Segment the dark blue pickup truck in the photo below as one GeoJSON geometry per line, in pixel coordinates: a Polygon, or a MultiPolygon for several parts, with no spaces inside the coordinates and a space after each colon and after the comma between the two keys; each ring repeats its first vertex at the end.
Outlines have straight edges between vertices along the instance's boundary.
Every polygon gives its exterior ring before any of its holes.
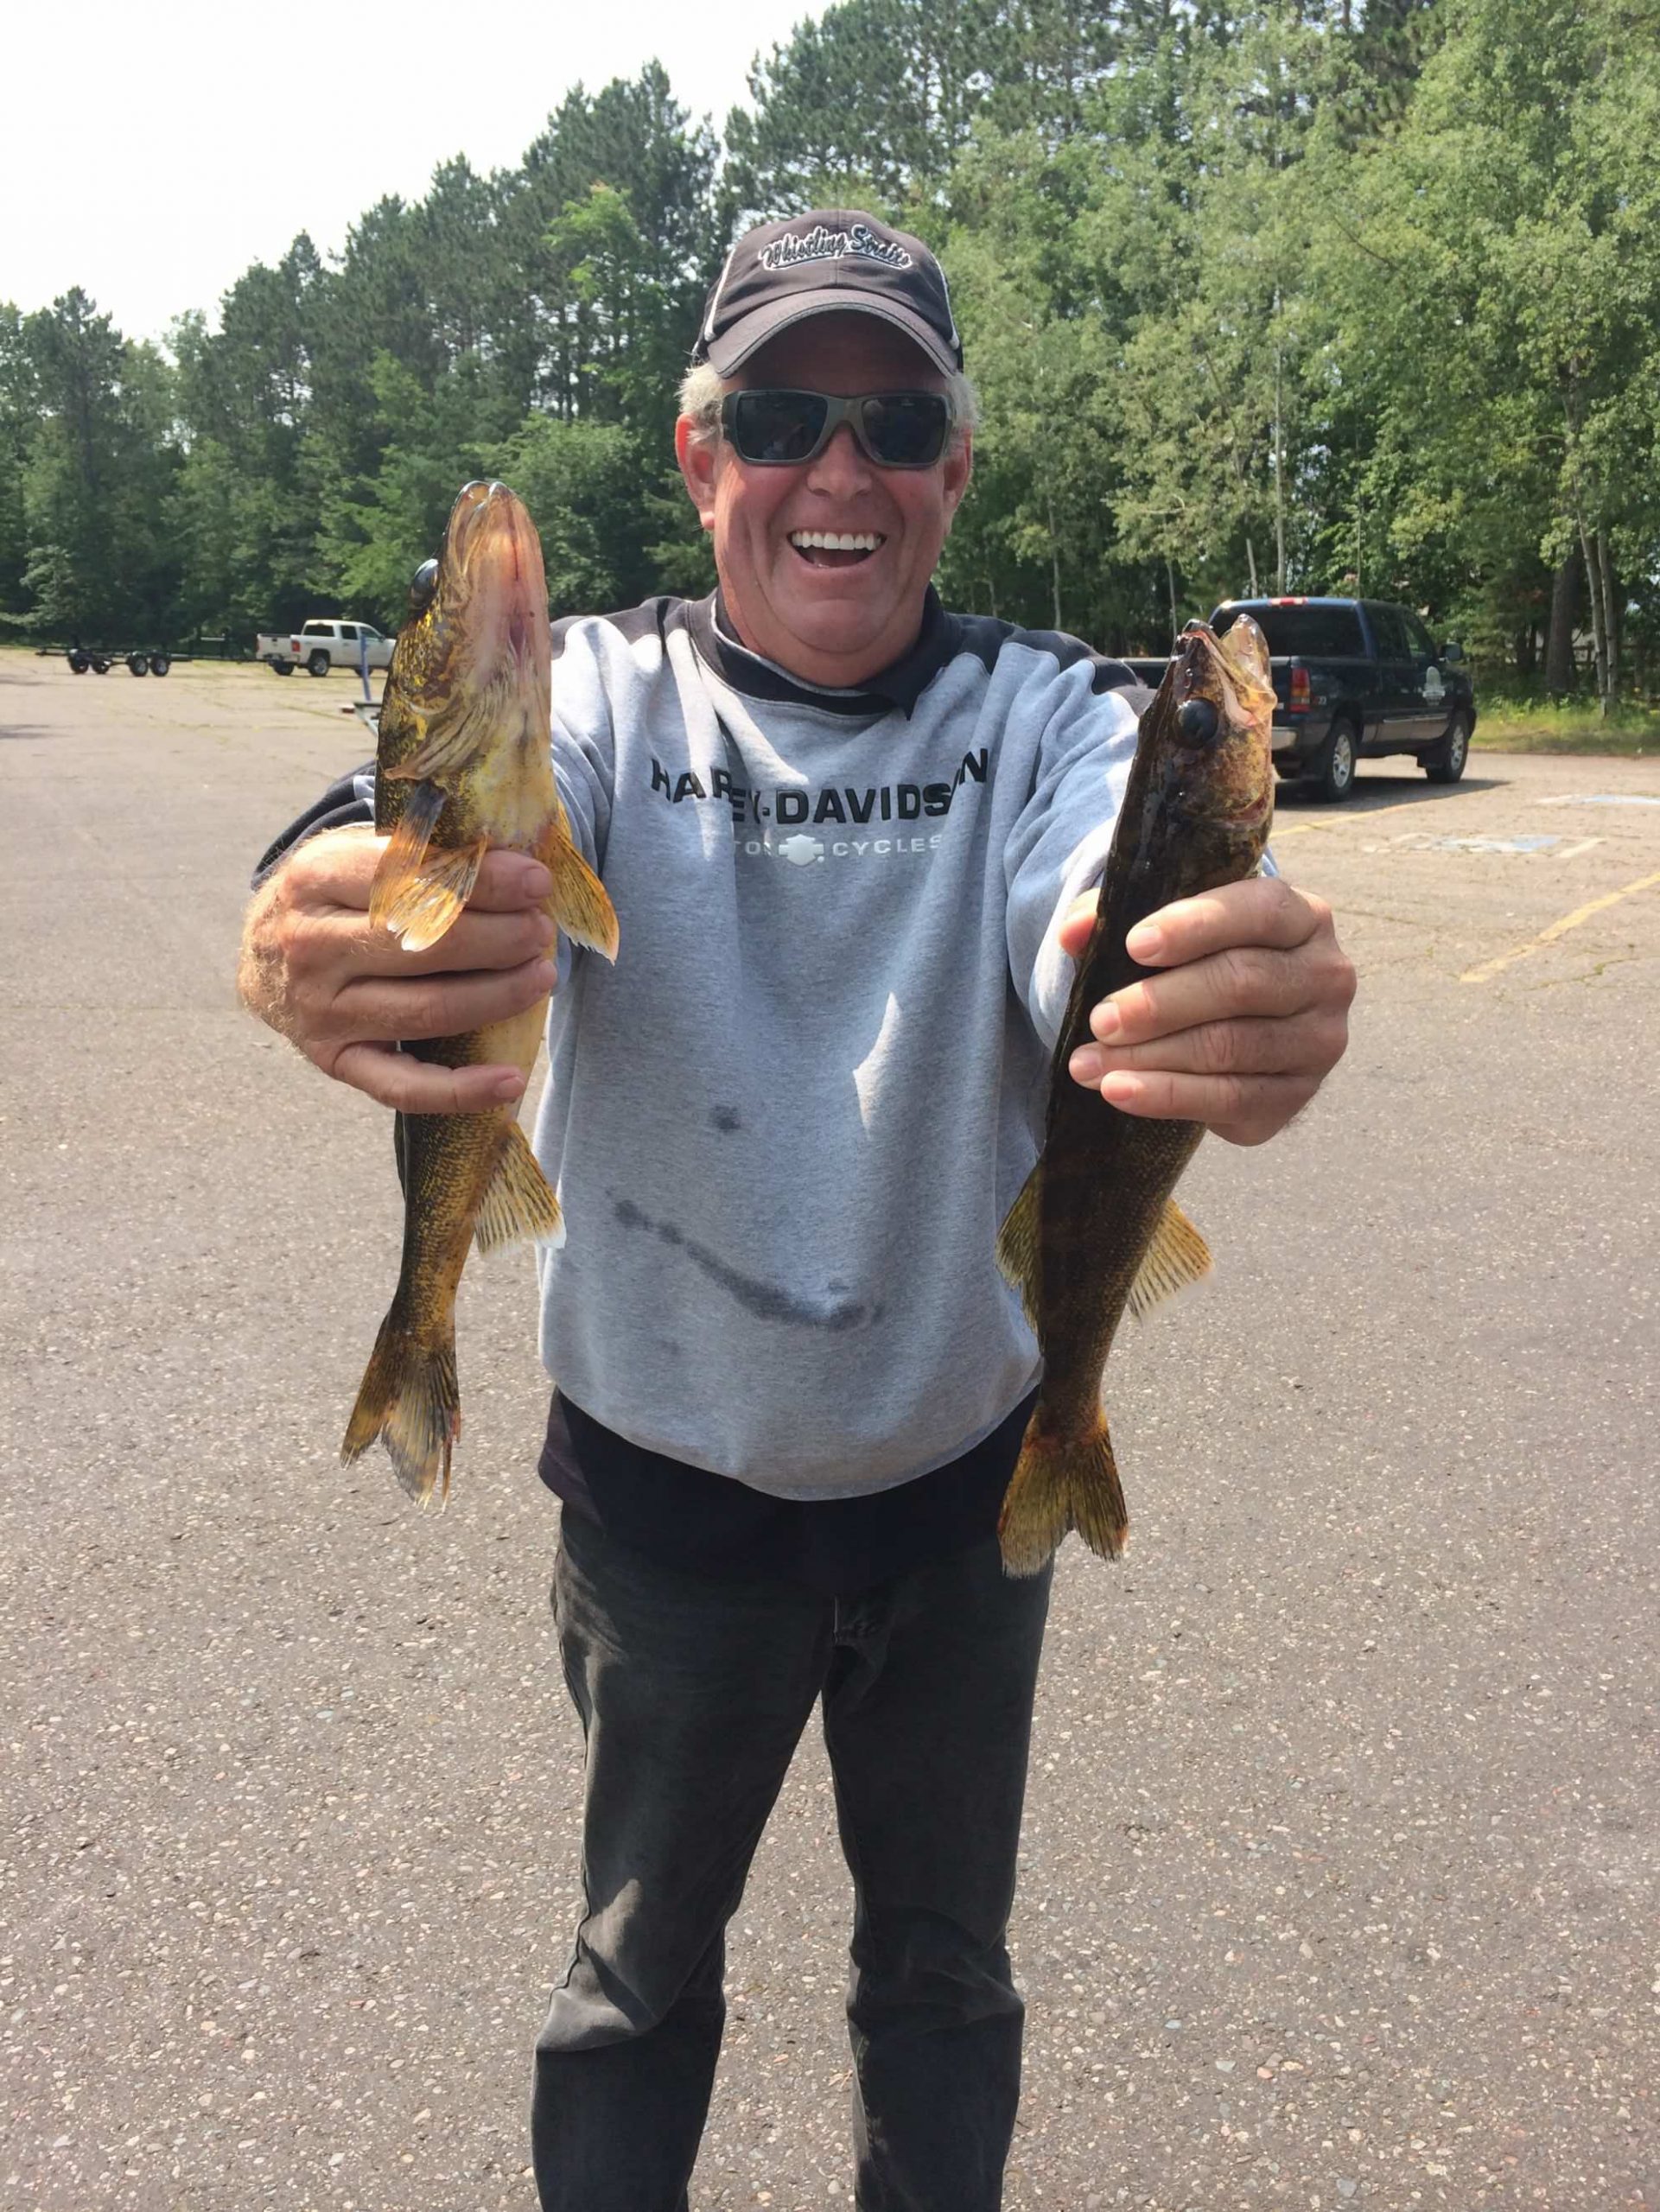
{"type": "MultiPolygon", "coordinates": [[[[1358,759],[1404,753],[1415,756],[1431,780],[1451,784],[1463,774],[1476,716],[1472,682],[1457,643],[1437,645],[1416,613],[1400,605],[1357,599],[1276,597],[1225,601],[1212,612],[1210,626],[1222,633],[1242,613],[1249,613],[1264,630],[1277,700],[1273,722],[1274,764],[1282,775],[1327,800],[1342,800],[1352,792],[1358,759]]],[[[1157,682],[1166,663],[1135,660],[1129,664],[1145,680],[1157,682]]]]}

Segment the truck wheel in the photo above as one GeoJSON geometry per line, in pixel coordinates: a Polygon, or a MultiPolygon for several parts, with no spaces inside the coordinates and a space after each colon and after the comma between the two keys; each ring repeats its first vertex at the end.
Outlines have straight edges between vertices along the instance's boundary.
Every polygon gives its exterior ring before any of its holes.
{"type": "Polygon", "coordinates": [[[128,655],[126,663],[131,675],[135,677],[143,677],[148,673],[149,664],[146,656],[141,652],[135,651],[128,655]]]}
{"type": "Polygon", "coordinates": [[[312,677],[324,677],[330,672],[330,659],[328,652],[321,648],[311,652],[306,664],[312,677]]]}
{"type": "Polygon", "coordinates": [[[171,664],[170,654],[159,651],[150,655],[149,664],[151,673],[157,677],[163,677],[169,673],[171,664]]]}
{"type": "Polygon", "coordinates": [[[91,664],[94,671],[101,676],[109,672],[111,663],[107,658],[95,655],[92,659],[91,664]]]}
{"type": "Polygon", "coordinates": [[[281,677],[286,677],[291,675],[294,664],[291,661],[275,658],[270,658],[267,664],[274,673],[281,677]]]}
{"type": "Polygon", "coordinates": [[[1466,765],[1471,733],[1468,716],[1461,712],[1455,717],[1445,740],[1421,758],[1428,780],[1440,784],[1453,784],[1460,779],[1466,765]]]}
{"type": "Polygon", "coordinates": [[[1311,795],[1331,804],[1346,801],[1353,791],[1357,767],[1357,734],[1352,723],[1341,721],[1335,722],[1324,742],[1309,761],[1305,786],[1311,795]]]}
{"type": "Polygon", "coordinates": [[[84,651],[77,646],[69,650],[67,657],[70,670],[78,675],[86,672],[91,665],[90,656],[84,651]]]}

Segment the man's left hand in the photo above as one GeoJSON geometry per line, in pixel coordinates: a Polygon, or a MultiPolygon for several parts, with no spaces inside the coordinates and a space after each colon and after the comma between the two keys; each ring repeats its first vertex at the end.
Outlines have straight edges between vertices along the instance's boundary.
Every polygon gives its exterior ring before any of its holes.
{"type": "MultiPolygon", "coordinates": [[[[1346,1048],[1348,1009],[1357,989],[1355,969],[1337,943],[1329,906],[1275,878],[1256,877],[1165,906],[1131,931],[1126,948],[1138,963],[1163,971],[1119,990],[1091,1009],[1091,1029],[1099,1042],[1078,1048],[1070,1062],[1072,1077],[1128,1114],[1197,1121],[1231,1142],[1252,1146],[1273,1137],[1307,1104],[1346,1048]]],[[[1092,892],[1076,901],[1059,931],[1061,949],[1075,957],[1083,952],[1094,926],[1099,894],[1092,892]]]]}

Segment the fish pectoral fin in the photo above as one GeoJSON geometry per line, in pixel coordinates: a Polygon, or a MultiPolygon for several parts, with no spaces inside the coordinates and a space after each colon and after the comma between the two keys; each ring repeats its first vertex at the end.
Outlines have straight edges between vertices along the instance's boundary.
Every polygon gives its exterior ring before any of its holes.
{"type": "Polygon", "coordinates": [[[1127,1309],[1138,1320],[1161,1301],[1209,1274],[1214,1263],[1202,1235],[1173,1200],[1167,1200],[1127,1299],[1127,1309]]]}
{"type": "Polygon", "coordinates": [[[1006,1493],[997,1527],[1005,1571],[1014,1577],[1040,1573],[1068,1532],[1076,1529],[1091,1549],[1108,1560],[1120,1556],[1128,1537],[1129,1517],[1108,1431],[1103,1420],[1087,1435],[1070,1437],[1041,1429],[1034,1414],[1006,1493]]]}
{"type": "Polygon", "coordinates": [[[441,940],[458,918],[474,889],[489,843],[484,837],[465,846],[435,849],[428,843],[418,855],[400,854],[395,837],[378,867],[371,895],[370,918],[399,938],[404,950],[421,950],[441,940]]]}
{"type": "Polygon", "coordinates": [[[996,1243],[996,1262],[1006,1281],[1020,1294],[1027,1319],[1036,1332],[1040,1273],[1042,1165],[1040,1160],[1033,1168],[1002,1224],[996,1243]]]}
{"type": "Polygon", "coordinates": [[[615,961],[619,942],[619,926],[614,909],[601,881],[571,839],[562,813],[539,849],[553,879],[553,889],[544,906],[557,927],[575,942],[601,953],[607,960],[615,961]]]}
{"type": "Polygon", "coordinates": [[[408,794],[404,810],[392,830],[372,883],[369,912],[372,924],[386,926],[386,911],[395,889],[423,865],[433,832],[448,795],[437,785],[421,783],[408,794]]]}
{"type": "Polygon", "coordinates": [[[561,1246],[566,1235],[560,1205],[520,1128],[510,1122],[492,1179],[487,1186],[475,1222],[474,1238],[478,1249],[484,1254],[526,1239],[561,1246]]]}

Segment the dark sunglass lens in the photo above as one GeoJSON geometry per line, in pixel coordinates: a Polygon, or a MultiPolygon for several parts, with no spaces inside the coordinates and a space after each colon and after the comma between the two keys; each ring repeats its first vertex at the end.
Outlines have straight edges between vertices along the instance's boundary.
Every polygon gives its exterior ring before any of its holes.
{"type": "Polygon", "coordinates": [[[739,393],[733,422],[733,441],[743,459],[761,464],[800,462],[811,454],[825,420],[826,404],[820,395],[779,391],[759,391],[739,393]]]}
{"type": "Polygon", "coordinates": [[[926,393],[881,395],[865,402],[863,424],[870,448],[880,461],[890,466],[927,466],[940,458],[949,428],[950,410],[943,395],[926,393]]]}

